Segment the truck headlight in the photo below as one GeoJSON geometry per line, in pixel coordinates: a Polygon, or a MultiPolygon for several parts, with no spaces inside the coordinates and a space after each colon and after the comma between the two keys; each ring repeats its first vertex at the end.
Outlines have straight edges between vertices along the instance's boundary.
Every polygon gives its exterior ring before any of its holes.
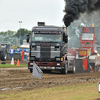
{"type": "Polygon", "coordinates": [[[34,57],[36,56],[32,57],[29,59],[35,61],[36,57],[34,57]]]}
{"type": "Polygon", "coordinates": [[[32,43],[33,46],[35,46],[35,43],[32,43]]]}
{"type": "Polygon", "coordinates": [[[61,61],[60,58],[55,58],[56,61],[61,61]]]}
{"type": "Polygon", "coordinates": [[[65,59],[58,57],[56,57],[55,60],[58,61],[63,61],[65,59]]]}

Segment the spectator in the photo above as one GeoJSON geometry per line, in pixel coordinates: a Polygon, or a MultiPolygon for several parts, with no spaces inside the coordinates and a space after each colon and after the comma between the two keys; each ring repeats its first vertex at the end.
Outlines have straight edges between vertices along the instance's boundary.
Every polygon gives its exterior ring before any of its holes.
{"type": "Polygon", "coordinates": [[[22,48],[22,61],[24,61],[24,50],[22,48]]]}
{"type": "Polygon", "coordinates": [[[12,48],[10,49],[10,53],[11,59],[13,56],[13,52],[14,52],[12,48]]]}

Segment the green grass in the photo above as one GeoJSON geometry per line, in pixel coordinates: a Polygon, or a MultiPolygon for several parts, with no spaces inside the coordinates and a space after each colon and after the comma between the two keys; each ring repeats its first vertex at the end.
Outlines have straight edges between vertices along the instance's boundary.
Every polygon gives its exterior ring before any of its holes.
{"type": "Polygon", "coordinates": [[[76,85],[70,86],[61,87],[49,88],[35,89],[20,91],[9,91],[9,93],[5,93],[5,94],[0,93],[0,100],[96,100],[96,98],[100,98],[100,94],[98,92],[97,88],[98,88],[96,83],[85,83],[83,84],[76,85]]]}
{"type": "Polygon", "coordinates": [[[8,64],[0,64],[0,68],[6,68],[19,67],[27,67],[29,65],[25,64],[20,64],[20,66],[8,64]]]}

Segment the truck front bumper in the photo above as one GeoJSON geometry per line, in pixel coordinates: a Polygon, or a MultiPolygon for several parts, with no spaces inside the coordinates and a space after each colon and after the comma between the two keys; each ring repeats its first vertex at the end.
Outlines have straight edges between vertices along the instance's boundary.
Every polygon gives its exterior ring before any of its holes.
{"type": "MultiPolygon", "coordinates": [[[[39,68],[40,66],[40,69],[45,70],[60,70],[64,69],[64,63],[62,62],[34,62],[36,63],[39,68]]],[[[33,62],[28,62],[28,69],[33,69],[33,62]]]]}

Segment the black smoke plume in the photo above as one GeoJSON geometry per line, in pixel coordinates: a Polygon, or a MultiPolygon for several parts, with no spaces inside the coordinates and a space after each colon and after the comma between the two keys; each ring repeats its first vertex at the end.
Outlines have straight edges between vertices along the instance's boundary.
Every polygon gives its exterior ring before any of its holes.
{"type": "Polygon", "coordinates": [[[77,19],[79,19],[79,17],[81,13],[86,13],[84,12],[90,13],[94,11],[99,11],[100,9],[100,0],[65,0],[66,4],[65,5],[65,10],[64,10],[66,14],[65,15],[63,19],[64,23],[66,26],[67,28],[71,23],[72,22],[77,19]]]}

